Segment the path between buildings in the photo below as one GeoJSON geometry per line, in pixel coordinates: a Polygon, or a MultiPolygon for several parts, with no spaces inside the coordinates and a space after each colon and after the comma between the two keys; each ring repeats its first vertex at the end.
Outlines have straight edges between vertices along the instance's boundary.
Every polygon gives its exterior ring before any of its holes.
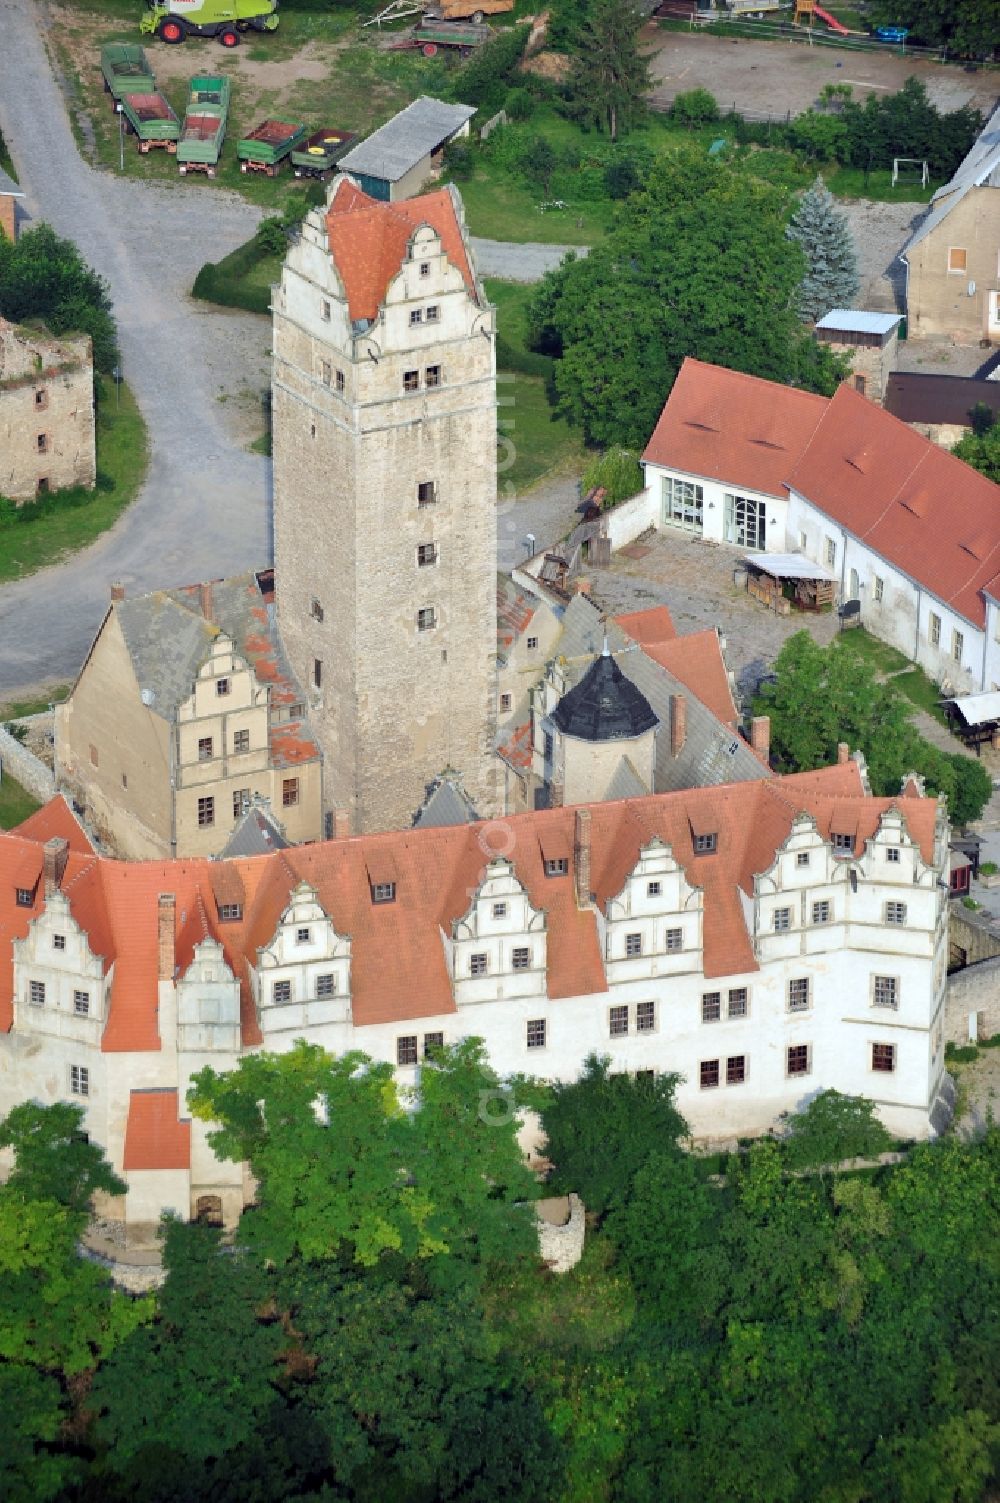
{"type": "Polygon", "coordinates": [[[588,254],[588,247],[558,245],[533,242],[515,243],[472,237],[472,245],[476,258],[476,266],[481,276],[525,283],[537,282],[549,271],[557,268],[571,250],[580,258],[588,254]]]}

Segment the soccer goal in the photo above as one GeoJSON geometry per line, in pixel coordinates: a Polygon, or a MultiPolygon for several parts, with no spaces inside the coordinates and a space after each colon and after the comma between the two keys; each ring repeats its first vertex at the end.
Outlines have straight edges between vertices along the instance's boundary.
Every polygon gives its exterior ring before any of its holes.
{"type": "Polygon", "coordinates": [[[896,186],[900,179],[907,182],[914,181],[919,176],[921,187],[925,189],[929,180],[929,171],[927,161],[922,159],[899,157],[893,157],[892,185],[896,186]]]}

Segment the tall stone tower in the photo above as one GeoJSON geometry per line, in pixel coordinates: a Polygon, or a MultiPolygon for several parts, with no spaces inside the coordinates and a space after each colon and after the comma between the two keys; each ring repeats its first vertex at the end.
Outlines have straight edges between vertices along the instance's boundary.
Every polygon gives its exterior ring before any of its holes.
{"type": "Polygon", "coordinates": [[[451,187],[392,205],[374,201],[343,176],[335,181],[325,211],[313,210],[288,254],[273,305],[273,427],[275,570],[278,626],[289,658],[307,692],[324,754],[324,801],[327,811],[349,810],[352,832],[408,826],[431,780],[448,767],[459,774],[480,813],[495,808],[493,741],[496,627],[496,398],[494,317],[475,272],[459,196],[451,187]]]}

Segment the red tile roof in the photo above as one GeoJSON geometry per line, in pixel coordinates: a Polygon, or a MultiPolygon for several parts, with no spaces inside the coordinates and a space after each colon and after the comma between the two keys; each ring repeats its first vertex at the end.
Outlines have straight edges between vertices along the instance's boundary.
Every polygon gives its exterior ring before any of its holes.
{"type": "Polygon", "coordinates": [[[179,1120],[177,1088],[131,1090],[125,1138],[123,1165],[124,1171],[190,1169],[191,1120],[179,1120]]]}
{"type": "Polygon", "coordinates": [[[649,609],[622,614],[613,618],[616,624],[634,640],[644,646],[648,643],[657,643],[674,640],[677,635],[669,610],[664,604],[649,609]]]}
{"type": "Polygon", "coordinates": [[[346,177],[338,183],[326,215],[329,248],[346,293],[350,320],[375,319],[383,303],[390,282],[402,267],[412,234],[425,223],[438,233],[446,257],[461,273],[471,293],[476,296],[476,287],[456,209],[449,190],[445,188],[391,204],[372,199],[346,177]]]}
{"type": "Polygon", "coordinates": [[[15,828],[14,833],[43,844],[50,838],[58,837],[67,840],[70,850],[85,855],[93,855],[94,848],[80,823],[62,794],[57,794],[46,804],[15,828]]]}
{"type": "Polygon", "coordinates": [[[499,744],[497,748],[499,756],[517,770],[528,770],[532,764],[532,747],[531,722],[527,721],[511,729],[505,741],[499,744]]]}
{"type": "MultiPolygon", "coordinates": [[[[243,921],[219,923],[212,887],[218,864],[203,860],[127,863],[70,854],[64,886],[73,913],[113,974],[103,1048],[109,1051],[158,1050],[158,895],[173,892],[176,902],[175,959],[181,972],[206,931],[219,940],[241,988],[242,1037],[247,1046],[262,1042],[246,968],[271,939],[294,886],[302,879],[312,885],[338,932],[352,936],[352,1014],[357,1025],[402,1021],[456,1010],[441,935],[466,913],[491,849],[510,856],[534,906],[548,914],[548,990],[554,998],[607,991],[595,914],[577,906],[572,875],[546,877],[542,850],[572,853],[575,812],[562,808],[508,817],[504,822],[402,831],[303,846],[234,862],[245,893],[243,921]],[[372,904],[369,872],[389,866],[396,876],[396,900],[372,904]]],[[[757,969],[738,892],[752,893],[754,875],[767,870],[799,811],[811,814],[826,839],[834,822],[857,824],[858,851],[891,806],[904,809],[907,825],[927,861],[932,859],[936,801],[909,796],[903,801],[865,797],[856,764],[850,763],[807,774],[591,805],[592,883],[599,904],[619,892],[643,845],[655,836],[670,845],[691,883],[704,889],[704,973],[710,977],[757,969]],[[718,833],[717,855],[695,856],[691,831],[709,821],[718,833]]],[[[33,845],[15,834],[0,835],[0,1030],[12,1027],[10,943],[40,910],[17,908],[11,876],[33,845]]]]}
{"type": "Polygon", "coordinates": [[[738,716],[718,634],[714,627],[678,638],[667,608],[664,606],[615,617],[615,623],[641,646],[644,653],[673,675],[722,722],[735,728],[738,716]]]}
{"type": "Polygon", "coordinates": [[[838,389],[799,462],[786,476],[789,486],[973,624],[982,628],[987,617],[981,593],[1000,572],[1000,487],[844,384],[838,389]]]}
{"type": "Polygon", "coordinates": [[[684,361],[644,453],[643,461],[784,498],[789,475],[829,406],[826,398],[689,358],[684,361]]]}

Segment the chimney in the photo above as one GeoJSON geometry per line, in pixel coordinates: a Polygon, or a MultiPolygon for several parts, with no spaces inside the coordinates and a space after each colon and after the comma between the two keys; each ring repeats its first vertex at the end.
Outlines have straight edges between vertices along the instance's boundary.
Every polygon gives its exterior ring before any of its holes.
{"type": "Polygon", "coordinates": [[[848,743],[843,742],[839,742],[837,748],[837,758],[838,764],[842,765],[847,764],[850,759],[850,751],[848,743]]]}
{"type": "Polygon", "coordinates": [[[338,840],[348,839],[350,835],[350,810],[343,808],[334,810],[334,838],[338,840]]]}
{"type": "Polygon", "coordinates": [[[565,800],[564,785],[562,780],[555,779],[550,782],[550,798],[549,803],[552,808],[563,806],[565,800]]]}
{"type": "Polygon", "coordinates": [[[126,588],[123,582],[119,581],[114,581],[110,587],[110,598],[112,603],[123,601],[126,597],[126,588]]]}
{"type": "Polygon", "coordinates": [[[173,980],[175,967],[175,914],[176,900],[174,894],[160,894],[158,900],[158,976],[160,980],[173,980]]]}
{"type": "Polygon", "coordinates": [[[591,897],[591,812],[585,808],[577,808],[575,818],[574,861],[574,871],[577,905],[582,906],[589,904],[591,897]]]}
{"type": "Polygon", "coordinates": [[[200,605],[201,612],[206,621],[213,621],[213,615],[212,584],[209,582],[204,582],[199,585],[200,605]]]}
{"type": "Polygon", "coordinates": [[[686,696],[674,693],[670,698],[670,732],[671,754],[675,758],[680,755],[686,740],[686,696]]]}
{"type": "Polygon", "coordinates": [[[43,849],[43,862],[44,890],[47,895],[58,889],[65,871],[70,846],[66,839],[54,837],[45,842],[43,849]]]}
{"type": "Polygon", "coordinates": [[[770,716],[755,716],[751,722],[751,746],[753,750],[765,765],[769,763],[770,736],[771,731],[770,716]]]}

